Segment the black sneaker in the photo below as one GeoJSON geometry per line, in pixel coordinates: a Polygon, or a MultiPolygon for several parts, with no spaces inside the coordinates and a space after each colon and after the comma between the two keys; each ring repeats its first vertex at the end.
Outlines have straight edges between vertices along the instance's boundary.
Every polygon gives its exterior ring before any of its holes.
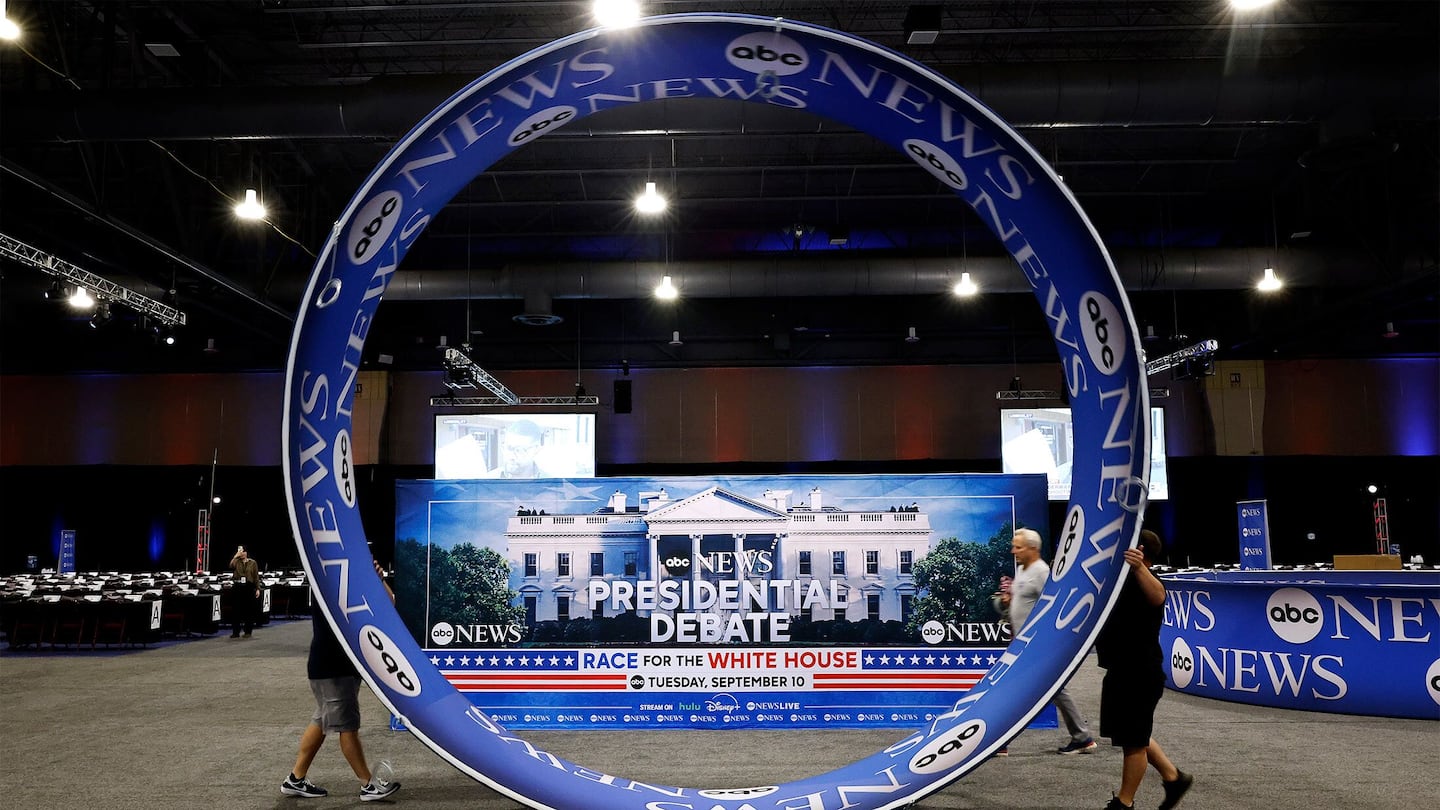
{"type": "Polygon", "coordinates": [[[1112,795],[1112,798],[1109,803],[1105,806],[1104,810],[1134,810],[1134,805],[1127,805],[1120,801],[1117,796],[1112,795]]]}
{"type": "Polygon", "coordinates": [[[328,791],[311,783],[305,778],[295,778],[292,774],[281,784],[281,791],[283,795],[304,798],[314,798],[328,796],[328,791]]]}
{"type": "Polygon", "coordinates": [[[389,799],[402,785],[398,782],[385,782],[377,783],[373,780],[361,788],[360,795],[361,801],[376,801],[389,799]]]}
{"type": "Polygon", "coordinates": [[[1159,804],[1159,810],[1169,810],[1178,806],[1183,798],[1194,783],[1194,777],[1181,771],[1175,780],[1162,782],[1166,798],[1159,804]]]}
{"type": "Polygon", "coordinates": [[[1098,746],[1093,738],[1088,738],[1083,741],[1072,741],[1066,745],[1058,749],[1057,753],[1063,755],[1071,755],[1083,753],[1090,753],[1098,746]]]}

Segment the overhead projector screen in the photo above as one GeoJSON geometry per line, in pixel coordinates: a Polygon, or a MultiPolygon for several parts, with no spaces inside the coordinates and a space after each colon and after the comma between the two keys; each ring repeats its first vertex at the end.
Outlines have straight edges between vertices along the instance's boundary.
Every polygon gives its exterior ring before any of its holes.
{"type": "MultiPolygon", "coordinates": [[[[1002,471],[1007,474],[1042,473],[1047,475],[1049,500],[1069,501],[1074,444],[1070,409],[1065,407],[1001,409],[1002,471]]],[[[1168,499],[1164,420],[1163,409],[1151,408],[1150,500],[1168,499]]]]}
{"type": "Polygon", "coordinates": [[[595,475],[595,418],[594,414],[563,413],[559,414],[443,414],[435,416],[435,479],[538,478],[587,478],[595,475]]]}

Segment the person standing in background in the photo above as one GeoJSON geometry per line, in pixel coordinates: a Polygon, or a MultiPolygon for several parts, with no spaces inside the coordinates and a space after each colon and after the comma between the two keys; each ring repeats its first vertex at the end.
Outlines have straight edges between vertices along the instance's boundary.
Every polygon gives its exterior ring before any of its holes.
{"type": "Polygon", "coordinates": [[[1165,680],[1159,634],[1164,612],[1165,587],[1149,568],[1161,553],[1161,540],[1153,531],[1142,530],[1138,547],[1126,550],[1124,556],[1131,569],[1096,643],[1099,666],[1105,670],[1101,695],[1101,734],[1123,750],[1121,786],[1104,810],[1132,810],[1136,794],[1149,765],[1161,775],[1165,798],[1159,805],[1160,810],[1175,808],[1194,783],[1194,777],[1177,769],[1152,736],[1155,710],[1163,692],[1165,680]]]}
{"type": "Polygon", "coordinates": [[[240,544],[230,563],[232,574],[231,600],[233,615],[232,633],[230,638],[237,638],[241,636],[250,637],[257,619],[261,589],[258,564],[250,558],[244,546],[240,544]]]}
{"type": "MultiPolygon", "coordinates": [[[[1041,557],[1041,536],[1032,529],[1022,528],[1015,531],[1012,538],[1012,554],[1018,567],[1008,589],[1004,588],[991,599],[997,611],[1008,617],[1012,633],[1018,634],[1035,606],[1048,579],[1050,568],[1041,557]]],[[[1070,742],[1056,750],[1061,755],[1089,753],[1097,747],[1086,721],[1073,700],[1062,685],[1056,692],[1052,700],[1070,736],[1070,742]]]]}

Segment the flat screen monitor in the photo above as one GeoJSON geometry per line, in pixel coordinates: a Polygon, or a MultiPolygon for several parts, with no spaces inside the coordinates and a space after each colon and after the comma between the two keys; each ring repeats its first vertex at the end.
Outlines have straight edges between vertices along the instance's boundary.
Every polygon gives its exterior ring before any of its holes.
{"type": "MultiPolygon", "coordinates": [[[[1070,409],[1065,407],[1001,409],[1002,468],[1004,473],[1043,473],[1047,475],[1050,500],[1069,501],[1074,444],[1070,409]]],[[[1162,408],[1151,408],[1150,500],[1168,499],[1164,421],[1162,408]]]]}
{"type": "Polygon", "coordinates": [[[587,478],[595,475],[595,416],[590,414],[561,413],[557,414],[443,414],[435,416],[435,479],[536,478],[587,478]]]}

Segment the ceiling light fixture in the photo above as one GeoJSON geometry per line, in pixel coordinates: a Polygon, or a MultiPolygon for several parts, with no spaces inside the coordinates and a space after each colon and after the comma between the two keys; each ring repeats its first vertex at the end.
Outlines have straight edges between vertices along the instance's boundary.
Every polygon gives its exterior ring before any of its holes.
{"type": "Polygon", "coordinates": [[[235,205],[234,212],[239,219],[250,221],[257,221],[265,219],[267,212],[265,207],[258,199],[256,190],[252,188],[247,188],[242,202],[235,205]]]}
{"type": "Polygon", "coordinates": [[[973,296],[978,293],[978,285],[973,281],[970,272],[962,272],[960,279],[953,287],[953,291],[956,296],[967,297],[973,296]]]}
{"type": "Polygon", "coordinates": [[[1251,11],[1266,7],[1273,4],[1276,0],[1230,0],[1230,4],[1233,9],[1239,11],[1251,11]]]}
{"type": "Polygon", "coordinates": [[[683,345],[683,342],[678,331],[672,331],[672,336],[668,345],[677,347],[683,345]]]}
{"type": "Polygon", "coordinates": [[[633,26],[639,19],[641,15],[639,3],[634,0],[595,0],[592,7],[592,13],[596,21],[601,27],[612,28],[625,28],[633,26]]]}
{"type": "Polygon", "coordinates": [[[1382,333],[1382,338],[1391,339],[1398,337],[1399,335],[1398,331],[1396,330],[1393,322],[1387,322],[1385,332],[1382,333]]]}
{"type": "Polygon", "coordinates": [[[1283,286],[1282,280],[1277,277],[1273,268],[1268,267],[1264,269],[1262,278],[1256,285],[1258,290],[1264,292],[1272,292],[1280,290],[1283,286]]]}
{"type": "Polygon", "coordinates": [[[674,286],[671,275],[664,275],[659,285],[656,286],[654,290],[655,297],[664,300],[675,300],[678,296],[678,289],[674,286]]]}
{"type": "Polygon", "coordinates": [[[653,215],[663,212],[667,206],[667,199],[657,192],[657,183],[648,180],[645,185],[645,192],[635,199],[635,208],[640,214],[653,215]]]}
{"type": "Polygon", "coordinates": [[[910,343],[914,343],[920,340],[916,332],[916,327],[910,326],[908,329],[908,333],[905,338],[905,342],[910,343]]]}
{"type": "Polygon", "coordinates": [[[0,40],[13,41],[18,40],[21,34],[21,30],[16,22],[10,19],[6,10],[4,0],[0,0],[0,40]]]}

